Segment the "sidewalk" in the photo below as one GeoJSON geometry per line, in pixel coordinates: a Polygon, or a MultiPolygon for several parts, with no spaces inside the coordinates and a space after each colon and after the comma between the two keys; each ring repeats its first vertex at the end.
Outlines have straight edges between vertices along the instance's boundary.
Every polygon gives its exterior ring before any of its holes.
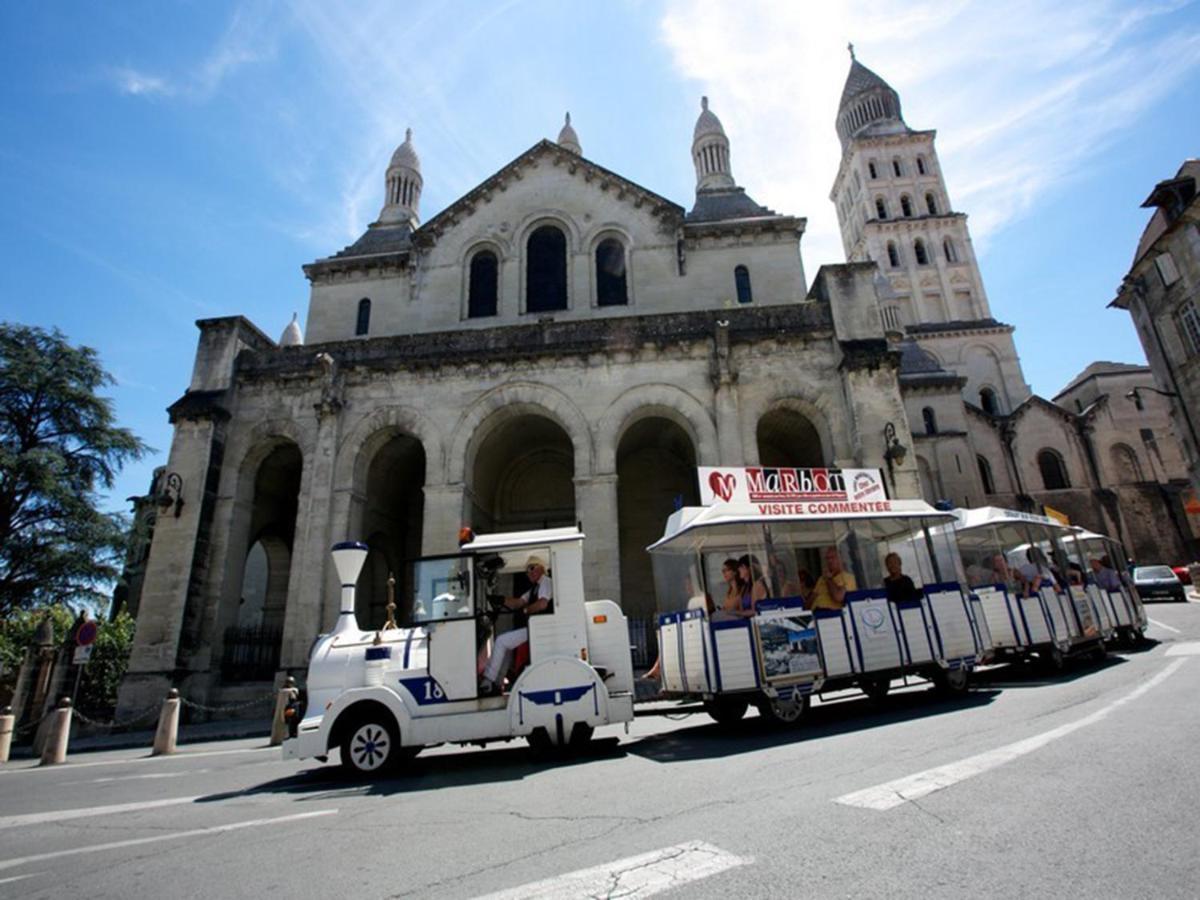
{"type": "MultiPolygon", "coordinates": [[[[269,738],[271,727],[271,719],[233,720],[181,725],[178,732],[177,745],[183,745],[246,738],[269,738]]],[[[70,737],[68,753],[72,756],[81,753],[112,750],[144,748],[148,752],[153,744],[156,729],[149,729],[105,735],[97,735],[86,737],[70,737]]],[[[30,745],[13,746],[10,759],[29,759],[34,756],[30,745]]]]}

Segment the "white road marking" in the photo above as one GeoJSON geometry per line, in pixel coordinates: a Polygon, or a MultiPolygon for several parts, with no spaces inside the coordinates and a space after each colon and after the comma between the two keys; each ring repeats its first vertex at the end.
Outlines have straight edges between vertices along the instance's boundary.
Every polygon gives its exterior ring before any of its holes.
{"type": "Polygon", "coordinates": [[[1193,656],[1200,655],[1200,642],[1186,642],[1173,645],[1167,649],[1165,656],[1193,656]]]}
{"type": "Polygon", "coordinates": [[[692,841],[525,885],[508,890],[486,895],[477,900],[536,900],[540,898],[588,898],[600,896],[618,896],[624,898],[643,898],[753,862],[751,857],[740,857],[702,841],[692,841]]]}
{"type": "Polygon", "coordinates": [[[128,781],[133,780],[149,780],[182,777],[210,773],[210,769],[197,769],[178,772],[150,773],[136,775],[112,776],[83,780],[62,782],[57,786],[74,786],[84,784],[97,784],[128,781]]]}
{"type": "Polygon", "coordinates": [[[13,876],[5,878],[0,878],[0,885],[8,884],[47,873],[43,872],[37,872],[23,875],[13,876]]]}
{"type": "Polygon", "coordinates": [[[0,829],[4,829],[56,822],[80,818],[131,812],[197,802],[200,796],[190,796],[101,806],[70,809],[10,816],[0,818],[0,829]]]}
{"type": "Polygon", "coordinates": [[[1167,625],[1151,618],[1147,618],[1150,624],[1173,633],[1182,633],[1180,629],[1167,625]]]}
{"type": "Polygon", "coordinates": [[[313,811],[273,818],[258,819],[173,833],[66,849],[7,860],[0,861],[0,870],[12,868],[31,863],[73,855],[105,852],[117,849],[165,841],[204,836],[253,827],[272,825],[329,815],[337,814],[337,808],[327,810],[313,811]]]}
{"type": "Polygon", "coordinates": [[[934,768],[883,784],[837,797],[834,802],[846,805],[881,811],[890,809],[981,774],[1040,748],[1077,730],[1100,721],[1117,708],[1136,699],[1163,682],[1178,670],[1187,660],[1180,659],[1168,666],[1136,689],[1106,706],[1082,718],[1026,739],[943,766],[934,768]]]}
{"type": "Polygon", "coordinates": [[[157,761],[188,759],[224,755],[270,751],[280,752],[278,747],[260,747],[193,752],[183,751],[174,754],[154,756],[144,756],[121,759],[84,762],[75,762],[69,759],[65,766],[56,766],[44,767],[36,765],[13,769],[0,769],[0,778],[34,772],[60,772],[66,769],[71,770],[100,766],[119,765],[157,761]]]}

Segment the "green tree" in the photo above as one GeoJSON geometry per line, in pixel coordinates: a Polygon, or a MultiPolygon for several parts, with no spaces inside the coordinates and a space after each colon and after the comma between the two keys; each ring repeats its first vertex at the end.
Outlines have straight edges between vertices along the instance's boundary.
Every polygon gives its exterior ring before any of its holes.
{"type": "Polygon", "coordinates": [[[98,510],[98,490],[111,488],[116,474],[126,462],[140,458],[148,449],[131,431],[115,426],[111,400],[96,393],[113,382],[92,348],[71,346],[60,331],[0,322],[0,620],[15,610],[64,601],[99,601],[119,574],[126,543],[127,521],[123,515],[98,510]]]}

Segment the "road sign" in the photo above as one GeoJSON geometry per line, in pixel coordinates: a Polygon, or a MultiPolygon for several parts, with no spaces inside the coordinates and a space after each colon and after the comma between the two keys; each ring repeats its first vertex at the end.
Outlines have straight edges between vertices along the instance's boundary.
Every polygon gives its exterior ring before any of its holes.
{"type": "Polygon", "coordinates": [[[95,642],[98,634],[98,623],[94,620],[89,620],[82,623],[76,631],[76,643],[79,648],[89,647],[95,642]]]}
{"type": "Polygon", "coordinates": [[[81,646],[77,646],[74,651],[73,660],[73,665],[81,665],[89,661],[91,655],[95,645],[89,644],[81,646]]]}

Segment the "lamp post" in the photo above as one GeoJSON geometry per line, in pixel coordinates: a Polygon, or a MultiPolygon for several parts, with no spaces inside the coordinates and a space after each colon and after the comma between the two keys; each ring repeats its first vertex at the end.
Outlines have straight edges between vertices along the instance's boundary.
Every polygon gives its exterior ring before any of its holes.
{"type": "Polygon", "coordinates": [[[1138,411],[1144,411],[1144,403],[1140,395],[1140,391],[1150,391],[1168,398],[1179,398],[1177,393],[1147,386],[1138,386],[1127,392],[1124,396],[1133,402],[1138,411]]]}
{"type": "Polygon", "coordinates": [[[885,448],[883,456],[887,464],[889,477],[894,493],[895,489],[894,467],[902,465],[907,453],[907,448],[899,442],[893,422],[888,422],[885,426],[883,434],[885,448]]]}

